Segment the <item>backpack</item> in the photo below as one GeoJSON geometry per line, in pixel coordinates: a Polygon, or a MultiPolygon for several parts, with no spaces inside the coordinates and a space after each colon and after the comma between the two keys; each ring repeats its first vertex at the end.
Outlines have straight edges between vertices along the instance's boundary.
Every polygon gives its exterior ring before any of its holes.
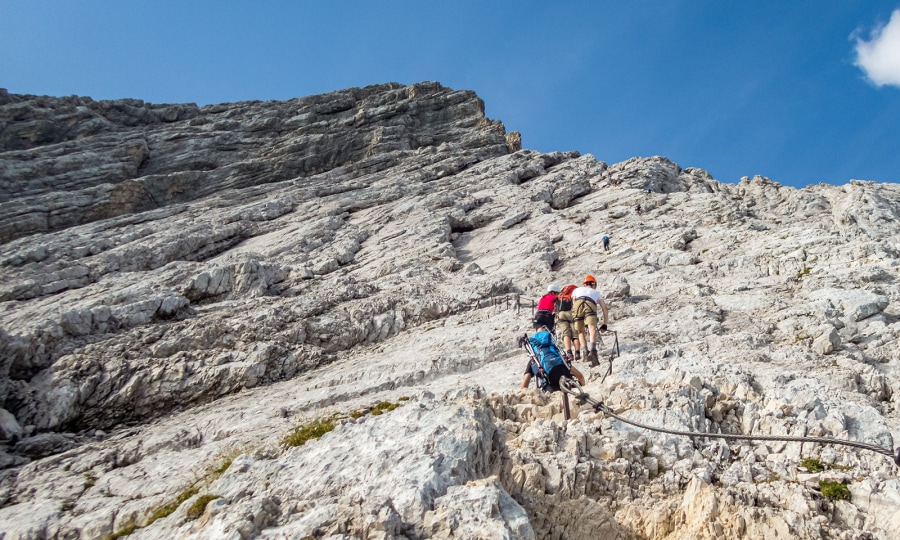
{"type": "Polygon", "coordinates": [[[536,333],[528,339],[544,374],[549,374],[552,369],[559,365],[565,365],[561,355],[555,344],[551,334],[545,330],[536,333]]]}
{"type": "Polygon", "coordinates": [[[563,287],[557,298],[557,312],[571,311],[573,306],[573,300],[572,296],[573,292],[577,287],[576,285],[568,285],[563,287]]]}

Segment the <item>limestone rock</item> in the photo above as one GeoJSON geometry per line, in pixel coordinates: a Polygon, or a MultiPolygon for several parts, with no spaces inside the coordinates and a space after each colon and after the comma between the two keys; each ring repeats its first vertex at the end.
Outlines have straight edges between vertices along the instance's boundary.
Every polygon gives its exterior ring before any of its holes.
{"type": "Polygon", "coordinates": [[[0,409],[0,438],[7,440],[15,440],[21,437],[23,433],[22,427],[19,424],[14,416],[5,409],[0,409]]]}
{"type": "Polygon", "coordinates": [[[897,538],[900,489],[892,456],[900,428],[895,400],[900,389],[897,261],[900,251],[900,187],[870,182],[790,188],[758,175],[732,186],[658,156],[610,164],[579,152],[538,152],[522,147],[522,137],[486,115],[477,95],[429,82],[407,86],[391,83],[278,102],[246,102],[203,106],[0,94],[0,529],[10,538],[174,538],[767,538],[897,538]],[[567,421],[561,396],[520,389],[527,356],[515,344],[531,327],[534,304],[550,283],[578,283],[586,273],[598,276],[618,342],[604,333],[599,367],[574,362],[587,378],[585,390],[616,413],[618,420],[572,400],[567,421]],[[778,440],[732,441],[713,435],[846,438],[884,451],[778,440]],[[850,500],[831,500],[819,490],[819,480],[847,482],[850,500]],[[692,438],[642,429],[632,423],[706,434],[692,438]],[[299,447],[288,444],[299,429],[323,430],[299,447]],[[612,252],[601,249],[605,233],[614,239],[612,252]]]}
{"type": "Polygon", "coordinates": [[[606,296],[610,298],[626,298],[630,296],[631,292],[631,288],[627,280],[624,276],[618,275],[610,282],[609,282],[605,291],[606,296]]]}
{"type": "Polygon", "coordinates": [[[818,353],[824,355],[830,354],[836,348],[840,346],[841,340],[836,329],[832,326],[826,324],[826,328],[821,332],[819,336],[814,339],[812,346],[813,350],[818,353]]]}

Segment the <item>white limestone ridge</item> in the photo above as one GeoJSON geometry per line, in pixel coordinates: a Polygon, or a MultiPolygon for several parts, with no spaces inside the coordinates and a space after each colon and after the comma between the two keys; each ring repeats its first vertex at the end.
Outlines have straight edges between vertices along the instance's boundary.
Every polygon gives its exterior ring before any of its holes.
{"type": "Polygon", "coordinates": [[[515,340],[530,329],[531,306],[550,283],[578,283],[588,273],[598,277],[622,351],[602,385],[607,366],[576,364],[588,377],[587,392],[625,418],[670,429],[721,433],[834,437],[890,448],[900,433],[898,287],[900,187],[864,181],[793,189],[758,176],[731,186],[657,156],[608,165],[591,155],[523,150],[520,136],[487,117],[477,95],[425,82],[410,86],[387,84],[280,102],[247,102],[205,106],[27,96],[0,91],[0,446],[0,538],[365,538],[900,538],[900,470],[887,455],[844,446],[677,437],[638,429],[583,407],[565,422],[559,396],[518,389],[526,359],[515,340]],[[299,447],[282,444],[295,427],[331,418],[335,429],[299,447]],[[602,236],[611,236],[611,252],[603,252],[602,236]]]}

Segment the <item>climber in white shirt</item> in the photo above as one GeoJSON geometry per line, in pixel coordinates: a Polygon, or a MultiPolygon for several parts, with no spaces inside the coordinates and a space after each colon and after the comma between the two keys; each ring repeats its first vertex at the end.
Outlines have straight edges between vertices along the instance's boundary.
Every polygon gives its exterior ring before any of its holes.
{"type": "Polygon", "coordinates": [[[591,274],[584,278],[583,286],[575,289],[572,295],[574,301],[573,305],[574,323],[575,328],[578,333],[582,349],[582,358],[586,358],[592,366],[598,364],[597,350],[598,312],[598,305],[602,311],[603,321],[600,330],[606,330],[608,323],[608,308],[602,296],[596,289],[596,279],[591,274]],[[585,339],[585,326],[589,327],[590,341],[589,350],[587,349],[588,345],[585,339]]]}

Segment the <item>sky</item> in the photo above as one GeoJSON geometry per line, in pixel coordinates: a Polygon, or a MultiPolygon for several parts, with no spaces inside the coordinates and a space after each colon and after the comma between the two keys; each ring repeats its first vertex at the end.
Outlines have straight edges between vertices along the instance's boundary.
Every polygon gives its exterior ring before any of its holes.
{"type": "Polygon", "coordinates": [[[611,164],[637,156],[664,156],[682,166],[707,169],[718,181],[736,183],[744,176],[762,175],[787,186],[801,187],[816,183],[843,184],[852,179],[900,182],[900,0],[765,0],[737,2],[719,0],[515,1],[498,0],[408,1],[264,1],[0,0],[0,86],[12,93],[58,96],[78,95],[101,99],[136,98],[155,103],[215,103],[249,100],[281,100],[378,83],[436,81],[456,90],[473,90],[484,100],[487,116],[522,134],[523,147],[543,152],[576,150],[611,164]]]}

